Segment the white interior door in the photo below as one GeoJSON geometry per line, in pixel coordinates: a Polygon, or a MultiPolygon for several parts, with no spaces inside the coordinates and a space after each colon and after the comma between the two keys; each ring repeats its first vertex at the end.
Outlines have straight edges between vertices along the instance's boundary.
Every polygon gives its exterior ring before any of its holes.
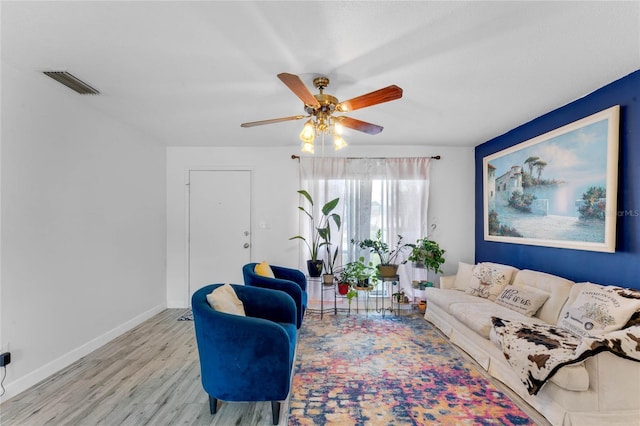
{"type": "Polygon", "coordinates": [[[242,266],[250,261],[250,247],[251,243],[250,226],[251,170],[191,170],[189,174],[189,285],[190,295],[203,286],[213,283],[243,283],[242,266]]]}

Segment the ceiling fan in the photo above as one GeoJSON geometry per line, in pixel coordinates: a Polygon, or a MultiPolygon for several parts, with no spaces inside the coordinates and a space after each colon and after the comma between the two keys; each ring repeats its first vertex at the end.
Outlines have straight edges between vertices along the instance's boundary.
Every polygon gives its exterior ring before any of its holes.
{"type": "Polygon", "coordinates": [[[335,149],[339,149],[347,145],[339,133],[339,125],[373,135],[377,134],[384,130],[382,126],[377,125],[342,115],[334,115],[338,113],[344,113],[371,106],[401,98],[403,93],[400,87],[393,85],[341,102],[335,97],[329,94],[325,94],[324,89],[329,85],[329,77],[315,77],[312,84],[319,90],[319,94],[313,95],[297,75],[286,73],[279,73],[278,77],[304,104],[304,110],[307,115],[297,115],[272,119],[242,123],[240,127],[251,127],[282,122],[309,118],[300,134],[300,138],[303,143],[302,152],[314,153],[313,145],[316,135],[325,135],[329,134],[333,135],[335,149]]]}

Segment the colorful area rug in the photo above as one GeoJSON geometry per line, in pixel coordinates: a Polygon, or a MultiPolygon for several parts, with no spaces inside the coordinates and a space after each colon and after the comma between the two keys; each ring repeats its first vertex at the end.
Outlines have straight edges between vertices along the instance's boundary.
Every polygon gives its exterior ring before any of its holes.
{"type": "Polygon", "coordinates": [[[458,425],[532,425],[536,424],[505,395],[483,376],[420,316],[395,317],[391,316],[343,316],[325,315],[322,320],[317,316],[307,316],[301,329],[290,406],[289,425],[425,425],[429,424],[458,425]]]}
{"type": "Polygon", "coordinates": [[[191,310],[192,309],[189,309],[178,318],[177,321],[193,321],[193,314],[191,310]]]}

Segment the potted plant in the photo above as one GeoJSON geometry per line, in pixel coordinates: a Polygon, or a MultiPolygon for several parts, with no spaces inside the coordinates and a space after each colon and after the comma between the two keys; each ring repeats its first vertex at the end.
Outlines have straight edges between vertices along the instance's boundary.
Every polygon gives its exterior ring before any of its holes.
{"type": "Polygon", "coordinates": [[[380,276],[387,277],[393,277],[397,275],[397,269],[400,264],[404,264],[408,260],[402,260],[402,255],[410,246],[404,243],[402,235],[398,235],[398,239],[395,246],[391,247],[386,242],[382,241],[382,233],[380,229],[376,233],[375,239],[366,239],[359,241],[354,239],[350,240],[352,244],[356,244],[362,249],[368,249],[371,253],[375,254],[379,257],[380,263],[378,267],[380,276]]]}
{"type": "MultiPolygon", "coordinates": [[[[322,272],[324,264],[322,260],[318,258],[320,247],[325,246],[330,246],[331,230],[331,222],[333,222],[339,230],[341,223],[341,217],[336,213],[332,213],[339,203],[339,198],[336,198],[326,203],[321,209],[321,216],[317,221],[313,214],[313,210],[314,202],[310,194],[304,190],[296,191],[305,198],[310,205],[309,210],[302,206],[297,207],[300,211],[304,212],[311,222],[311,234],[308,239],[299,234],[289,239],[300,239],[305,242],[309,251],[310,258],[307,262],[309,276],[314,277],[319,277],[322,272]]],[[[337,254],[338,250],[336,247],[335,256],[329,256],[331,263],[331,267],[333,270],[333,263],[337,254]]]]}
{"type": "Polygon", "coordinates": [[[347,295],[351,288],[351,283],[338,280],[337,283],[338,289],[338,293],[341,295],[347,295]]]}
{"type": "Polygon", "coordinates": [[[445,262],[444,256],[445,250],[441,249],[438,243],[426,237],[417,240],[416,244],[409,244],[412,250],[408,258],[409,261],[413,262],[415,267],[423,268],[434,271],[436,274],[444,272],[440,268],[445,262]]]}
{"type": "Polygon", "coordinates": [[[396,292],[393,293],[392,296],[396,301],[396,303],[400,304],[401,303],[405,303],[406,301],[406,297],[405,290],[403,289],[401,289],[396,292]]]}
{"type": "Polygon", "coordinates": [[[346,295],[350,290],[351,286],[356,284],[358,279],[357,271],[354,265],[354,261],[347,264],[337,269],[336,268],[335,278],[337,282],[339,295],[346,295]]]}
{"type": "Polygon", "coordinates": [[[362,256],[356,261],[352,263],[354,263],[357,276],[357,287],[361,289],[372,289],[375,285],[377,281],[377,270],[375,266],[372,261],[366,262],[364,257],[362,256]]]}
{"type": "MultiPolygon", "coordinates": [[[[337,282],[338,289],[338,293],[346,297],[350,306],[353,297],[357,297],[357,292],[354,287],[355,287],[362,276],[363,269],[361,262],[351,262],[335,270],[335,278],[337,282]]],[[[364,261],[364,257],[360,259],[364,261]]]]}
{"type": "MultiPolygon", "coordinates": [[[[335,225],[336,231],[339,231],[341,226],[341,217],[336,213],[332,213],[328,216],[326,226],[317,228],[319,236],[321,240],[319,247],[324,247],[326,251],[324,265],[325,274],[323,275],[324,283],[327,285],[333,285],[334,277],[334,268],[341,247],[338,244],[332,252],[332,227],[330,221],[331,219],[335,225]]],[[[338,202],[339,198],[334,199],[336,200],[331,201],[324,206],[326,206],[334,201],[338,202]]],[[[335,205],[329,212],[335,208],[335,205]]],[[[325,210],[323,206],[323,215],[325,210]]]]}

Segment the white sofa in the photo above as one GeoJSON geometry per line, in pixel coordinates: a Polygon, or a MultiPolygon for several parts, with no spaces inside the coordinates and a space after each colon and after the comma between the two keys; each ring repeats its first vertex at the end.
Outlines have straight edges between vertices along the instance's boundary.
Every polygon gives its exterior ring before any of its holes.
{"type": "Polygon", "coordinates": [[[516,287],[532,287],[548,293],[549,297],[533,317],[528,317],[498,304],[491,300],[474,296],[464,291],[473,266],[460,262],[458,275],[441,277],[439,288],[426,288],[427,307],[424,318],[436,326],[456,345],[465,351],[490,375],[506,385],[554,425],[640,425],[640,362],[624,359],[607,352],[602,352],[577,364],[563,366],[542,387],[536,395],[530,395],[525,386],[506,359],[500,346],[491,339],[492,328],[491,317],[496,316],[507,320],[546,323],[555,325],[559,320],[564,309],[576,298],[580,285],[561,277],[529,270],[519,270],[503,265],[493,265],[512,269],[510,284],[516,287]]]}

